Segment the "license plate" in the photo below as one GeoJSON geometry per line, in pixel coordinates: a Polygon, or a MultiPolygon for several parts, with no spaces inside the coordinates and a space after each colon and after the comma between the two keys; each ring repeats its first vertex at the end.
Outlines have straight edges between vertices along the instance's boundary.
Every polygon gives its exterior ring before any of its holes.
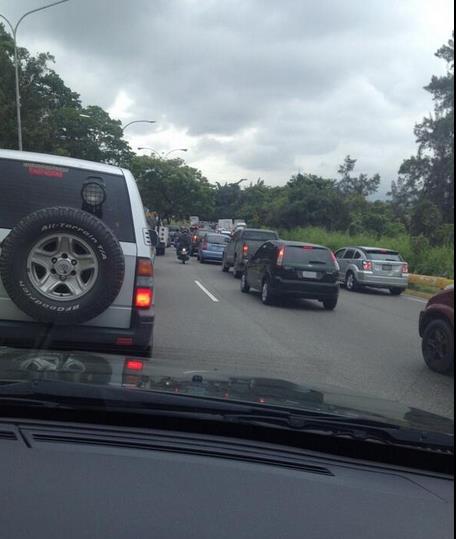
{"type": "Polygon", "coordinates": [[[393,270],[393,266],[391,265],[383,265],[383,271],[385,271],[392,272],[393,270]]]}
{"type": "Polygon", "coordinates": [[[301,273],[301,277],[305,279],[318,279],[318,273],[316,272],[304,271],[302,272],[301,273]]]}

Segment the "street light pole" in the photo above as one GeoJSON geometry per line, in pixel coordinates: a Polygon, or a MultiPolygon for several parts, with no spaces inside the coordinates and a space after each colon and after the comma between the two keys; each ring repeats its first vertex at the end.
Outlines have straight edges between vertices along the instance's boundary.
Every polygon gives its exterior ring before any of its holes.
{"type": "Polygon", "coordinates": [[[4,16],[0,14],[0,18],[6,21],[12,32],[14,44],[14,53],[15,75],[15,88],[16,98],[17,120],[18,142],[18,147],[21,152],[23,149],[22,127],[21,110],[21,99],[20,94],[19,71],[19,63],[17,45],[17,35],[18,29],[23,20],[30,15],[67,2],[70,0],[60,0],[60,1],[52,3],[25,13],[19,20],[15,26],[4,16]]]}
{"type": "Polygon", "coordinates": [[[122,130],[124,131],[129,127],[134,124],[142,123],[153,124],[157,123],[156,121],[144,120],[135,120],[137,121],[132,121],[127,124],[124,126],[122,126],[122,130]]]}
{"type": "Polygon", "coordinates": [[[188,152],[188,149],[186,148],[177,148],[179,149],[174,149],[170,151],[165,154],[165,159],[169,157],[168,156],[175,152],[188,152]]]}
{"type": "Polygon", "coordinates": [[[148,147],[137,147],[138,151],[142,151],[145,150],[149,151],[153,154],[154,154],[160,159],[162,159],[163,155],[159,152],[156,150],[152,148],[148,147]]]}

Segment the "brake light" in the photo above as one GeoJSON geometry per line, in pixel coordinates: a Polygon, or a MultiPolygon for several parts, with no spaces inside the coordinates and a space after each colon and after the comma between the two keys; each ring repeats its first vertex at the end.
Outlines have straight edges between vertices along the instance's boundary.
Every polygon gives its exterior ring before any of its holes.
{"type": "Polygon", "coordinates": [[[144,362],[140,360],[136,360],[130,359],[132,360],[126,360],[125,368],[128,370],[138,371],[142,371],[144,366],[144,362]]]}
{"type": "Polygon", "coordinates": [[[366,271],[373,271],[374,268],[373,263],[372,261],[363,261],[363,270],[366,271]]]}
{"type": "Polygon", "coordinates": [[[198,240],[198,236],[196,235],[194,236],[193,237],[193,242],[196,242],[198,240]]]}
{"type": "Polygon", "coordinates": [[[314,247],[310,245],[305,245],[303,248],[304,250],[309,251],[314,249],[314,247]]]}
{"type": "Polygon", "coordinates": [[[133,338],[129,337],[118,337],[116,340],[116,345],[119,346],[133,346],[134,342],[133,338]]]}
{"type": "Polygon", "coordinates": [[[249,246],[246,244],[244,244],[242,250],[244,256],[247,256],[249,252],[249,246]]]}
{"type": "Polygon", "coordinates": [[[340,271],[340,266],[337,258],[335,254],[331,251],[331,257],[334,263],[337,270],[338,271],[340,271]]]}
{"type": "Polygon", "coordinates": [[[150,288],[137,288],[135,294],[135,307],[138,309],[148,309],[152,306],[153,300],[153,290],[150,288]]]}
{"type": "Polygon", "coordinates": [[[407,274],[409,274],[409,264],[407,263],[403,263],[402,269],[402,273],[407,274]]]}
{"type": "Polygon", "coordinates": [[[281,267],[283,264],[285,253],[285,248],[284,246],[279,249],[279,250],[277,258],[277,263],[276,261],[277,266],[281,267]]]}
{"type": "Polygon", "coordinates": [[[154,275],[154,268],[151,260],[146,258],[139,258],[137,262],[137,268],[136,273],[138,277],[153,277],[154,275]]]}

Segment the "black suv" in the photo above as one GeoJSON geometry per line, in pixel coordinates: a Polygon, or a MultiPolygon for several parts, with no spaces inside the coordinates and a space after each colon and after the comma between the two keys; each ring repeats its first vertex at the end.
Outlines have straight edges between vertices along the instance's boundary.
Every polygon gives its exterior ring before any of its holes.
{"type": "Polygon", "coordinates": [[[279,240],[277,232],[268,230],[258,229],[250,229],[246,228],[237,230],[234,234],[230,242],[226,245],[222,265],[222,270],[227,273],[232,266],[233,270],[233,277],[240,278],[247,263],[263,243],[270,240],[279,240]]]}
{"type": "Polygon", "coordinates": [[[253,288],[261,291],[261,299],[264,304],[269,305],[273,302],[275,297],[282,296],[317,300],[322,302],[326,310],[334,310],[338,304],[339,290],[338,277],[339,267],[334,254],[328,248],[317,245],[294,242],[278,241],[265,242],[247,264],[241,280],[241,292],[248,293],[253,288]]]}

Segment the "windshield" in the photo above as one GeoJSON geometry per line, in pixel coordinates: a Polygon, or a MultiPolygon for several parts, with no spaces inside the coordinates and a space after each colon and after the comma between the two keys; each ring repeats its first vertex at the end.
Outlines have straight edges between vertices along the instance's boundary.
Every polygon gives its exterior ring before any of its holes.
{"type": "Polygon", "coordinates": [[[312,265],[334,266],[335,264],[334,258],[329,250],[321,248],[315,247],[291,246],[286,246],[285,251],[284,263],[289,266],[312,265]]]}
{"type": "Polygon", "coordinates": [[[226,244],[230,242],[230,238],[226,236],[220,235],[208,235],[207,238],[208,243],[213,244],[225,245],[226,244]]]}
{"type": "Polygon", "coordinates": [[[267,231],[247,231],[242,234],[242,238],[245,240],[256,241],[264,242],[270,240],[278,239],[278,235],[276,233],[267,231]]]}
{"type": "Polygon", "coordinates": [[[81,194],[85,183],[90,181],[99,182],[105,186],[106,194],[106,201],[103,207],[102,219],[116,234],[121,241],[134,243],[134,232],[132,215],[126,181],[123,175],[108,174],[87,170],[79,170],[63,166],[50,166],[37,163],[6,160],[0,158],[0,173],[1,185],[0,208],[0,228],[12,229],[25,217],[45,207],[68,207],[82,210],[83,202],[81,194]]]}
{"type": "Polygon", "coordinates": [[[380,261],[384,261],[384,260],[396,262],[402,262],[403,260],[399,253],[395,252],[388,251],[382,250],[384,251],[367,251],[368,258],[371,260],[380,261]]]}
{"type": "MultiPolygon", "coordinates": [[[[0,388],[26,382],[49,382],[38,395],[31,384],[16,398],[45,397],[44,392],[80,391],[82,401],[95,386],[121,392],[120,408],[155,393],[198,398],[207,408],[243,402],[256,411],[276,408],[355,420],[381,421],[399,429],[419,428],[436,433],[449,432],[454,418],[454,287],[444,299],[437,294],[454,284],[454,5],[448,0],[285,2],[246,1],[46,0],[0,1],[0,388]]],[[[58,413],[58,406],[47,408],[48,417],[58,413]]],[[[206,420],[200,432],[215,428],[206,420]]]]}

